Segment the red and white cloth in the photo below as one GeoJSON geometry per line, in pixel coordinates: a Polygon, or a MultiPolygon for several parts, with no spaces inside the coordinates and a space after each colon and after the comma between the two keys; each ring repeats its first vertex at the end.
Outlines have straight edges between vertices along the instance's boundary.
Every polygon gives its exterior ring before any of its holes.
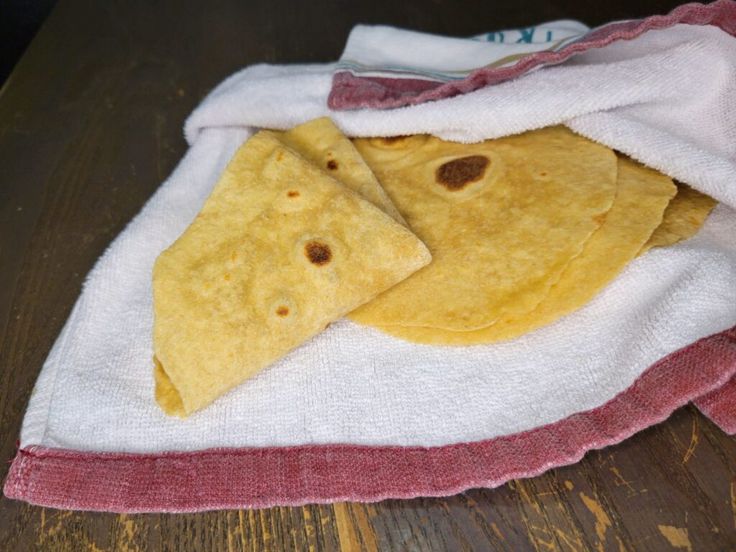
{"type": "Polygon", "coordinates": [[[545,66],[562,63],[574,55],[593,48],[601,48],[616,41],[633,39],[648,31],[670,27],[674,24],[713,25],[733,34],[736,24],[730,3],[722,0],[705,7],[701,4],[684,4],[665,16],[654,16],[641,20],[616,21],[591,30],[580,22],[568,20],[555,21],[519,29],[496,31],[465,39],[439,36],[382,26],[356,26],[351,33],[335,72],[333,86],[328,99],[331,109],[390,108],[416,104],[450,97],[511,79],[545,66]]]}
{"type": "Polygon", "coordinates": [[[577,460],[588,450],[612,444],[666,417],[676,408],[692,400],[727,432],[736,428],[736,167],[736,3],[721,0],[708,6],[686,5],[634,35],[600,36],[564,63],[441,99],[396,109],[328,110],[327,101],[338,65],[252,67],[235,74],[215,89],[187,121],[185,132],[191,146],[180,165],[100,259],[41,372],[24,419],[20,447],[4,487],[7,496],[53,507],[121,511],[179,511],[450,494],[470,487],[491,486],[577,460]],[[449,139],[472,141],[562,123],[686,182],[722,201],[696,237],[668,249],[655,249],[635,261],[589,305],[554,324],[507,343],[463,348],[414,345],[343,320],[187,421],[166,417],[153,402],[151,270],[155,257],[183,231],[196,214],[234,150],[258,127],[287,128],[327,113],[348,135],[391,135],[427,132],[449,139]]]}

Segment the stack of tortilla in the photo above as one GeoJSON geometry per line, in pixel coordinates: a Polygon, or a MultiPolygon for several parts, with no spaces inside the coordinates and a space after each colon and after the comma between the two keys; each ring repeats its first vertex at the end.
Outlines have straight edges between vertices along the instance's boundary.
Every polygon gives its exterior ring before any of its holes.
{"type": "Polygon", "coordinates": [[[715,203],[712,199],[687,187],[675,185],[671,179],[559,126],[470,145],[450,143],[428,136],[355,140],[357,147],[415,233],[427,244],[434,258],[433,263],[349,315],[351,319],[411,341],[430,344],[461,345],[485,344],[511,339],[549,323],[585,305],[634,259],[651,247],[672,244],[695,233],[715,203]]]}
{"type": "Polygon", "coordinates": [[[345,315],[394,336],[421,343],[449,345],[485,344],[510,339],[549,323],[584,305],[634,259],[652,247],[671,244],[696,232],[715,202],[687,187],[678,187],[667,177],[559,126],[471,145],[449,143],[427,135],[349,140],[325,117],[284,132],[261,131],[239,148],[194,223],[156,262],[153,279],[155,322],[154,332],[156,399],[166,413],[186,416],[203,407],[345,315]]]}

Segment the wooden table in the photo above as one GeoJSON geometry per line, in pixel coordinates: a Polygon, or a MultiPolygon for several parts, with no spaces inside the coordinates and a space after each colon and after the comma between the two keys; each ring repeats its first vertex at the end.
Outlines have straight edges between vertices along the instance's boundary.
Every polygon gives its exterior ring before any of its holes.
{"type": "MultiPolygon", "coordinates": [[[[186,149],[181,130],[185,117],[211,88],[232,71],[255,62],[317,62],[338,58],[350,27],[358,22],[387,23],[446,34],[467,35],[564,17],[577,18],[590,24],[669,11],[676,3],[656,0],[588,3],[565,0],[514,2],[367,1],[294,3],[284,0],[137,3],[63,0],[54,10],[0,94],[0,459],[12,459],[24,410],[39,370],[79,293],[84,277],[102,252],[174,167],[186,149]]],[[[391,500],[372,505],[350,504],[179,515],[119,515],[56,511],[4,499],[0,503],[0,550],[282,550],[286,549],[407,550],[724,550],[736,548],[736,443],[691,407],[679,411],[669,420],[614,447],[588,454],[580,463],[492,490],[472,490],[448,499],[391,500]]]]}

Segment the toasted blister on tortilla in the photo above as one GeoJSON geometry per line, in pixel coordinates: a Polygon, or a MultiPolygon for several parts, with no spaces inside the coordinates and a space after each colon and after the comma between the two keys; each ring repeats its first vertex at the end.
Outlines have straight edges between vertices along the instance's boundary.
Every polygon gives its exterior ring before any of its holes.
{"type": "Polygon", "coordinates": [[[239,148],[197,217],[181,237],[158,257],[153,272],[155,378],[157,403],[169,414],[185,416],[203,407],[324,329],[327,325],[402,280],[431,261],[431,256],[422,242],[405,227],[284,145],[274,133],[262,130],[239,148]]]}
{"type": "Polygon", "coordinates": [[[642,248],[640,254],[644,253],[654,247],[662,247],[674,244],[694,236],[703,224],[711,211],[718,202],[712,198],[682,183],[677,183],[677,194],[672,200],[665,211],[662,222],[642,248]]]}
{"type": "Polygon", "coordinates": [[[407,224],[353,144],[328,117],[323,117],[306,122],[283,133],[278,133],[279,138],[288,146],[335,178],[389,215],[395,220],[405,225],[407,224]]]}
{"type": "Polygon", "coordinates": [[[519,316],[504,316],[494,324],[479,330],[459,332],[430,328],[387,326],[379,328],[385,333],[411,341],[428,344],[463,345],[485,344],[511,339],[548,324],[585,305],[612,280],[637,256],[639,251],[662,221],[664,212],[677,190],[670,178],[624,157],[618,159],[617,193],[613,204],[601,226],[586,243],[581,253],[570,261],[558,282],[553,285],[547,295],[534,310],[519,316]]]}
{"type": "Polygon", "coordinates": [[[614,151],[574,134],[564,127],[553,127],[475,144],[450,143],[427,135],[392,139],[355,139],[358,149],[412,229],[425,242],[433,256],[433,263],[349,315],[354,321],[373,326],[429,327],[462,332],[486,327],[505,317],[517,316],[535,309],[573,258],[582,251],[586,241],[602,223],[615,198],[617,163],[614,151]]]}

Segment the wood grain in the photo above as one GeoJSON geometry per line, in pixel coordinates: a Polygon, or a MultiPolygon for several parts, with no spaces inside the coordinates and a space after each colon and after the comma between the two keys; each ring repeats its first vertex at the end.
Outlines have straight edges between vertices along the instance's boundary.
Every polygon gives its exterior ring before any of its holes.
{"type": "MultiPolygon", "coordinates": [[[[0,93],[0,457],[8,461],[14,454],[22,415],[39,370],[78,295],[85,276],[104,249],[138,211],[183,154],[182,121],[207,92],[232,71],[255,62],[312,62],[336,59],[350,29],[356,22],[387,23],[446,34],[465,35],[563,17],[580,19],[590,24],[669,11],[676,3],[652,1],[595,4],[569,0],[495,3],[379,0],[352,2],[291,3],[285,0],[269,1],[92,2],[61,0],[0,93]]],[[[0,550],[235,550],[239,551],[282,550],[736,550],[736,442],[690,407],[678,411],[671,419],[614,447],[588,454],[580,463],[492,490],[473,490],[453,497],[241,511],[223,511],[184,515],[119,515],[51,510],[0,499],[0,550]]]]}

